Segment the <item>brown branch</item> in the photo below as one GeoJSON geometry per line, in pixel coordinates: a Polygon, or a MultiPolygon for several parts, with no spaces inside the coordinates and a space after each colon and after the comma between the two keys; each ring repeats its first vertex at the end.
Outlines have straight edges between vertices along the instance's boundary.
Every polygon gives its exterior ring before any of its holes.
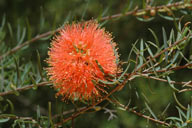
{"type": "MultiPolygon", "coordinates": [[[[190,37],[184,37],[184,38],[178,41],[177,41],[170,46],[166,48],[153,57],[149,56],[147,61],[137,69],[137,71],[141,70],[143,68],[149,63],[151,59],[153,60],[163,54],[164,52],[169,51],[169,49],[177,45],[183,41],[188,39],[190,37]]],[[[190,36],[191,36],[191,35],[190,34],[190,36]]]]}
{"type": "Polygon", "coordinates": [[[61,114],[57,114],[52,117],[52,119],[55,119],[62,115],[64,116],[65,115],[72,113],[76,110],[77,111],[81,111],[87,107],[80,107],[82,108],[73,109],[66,111],[65,111],[61,114]]]}
{"type": "MultiPolygon", "coordinates": [[[[156,72],[162,73],[163,72],[170,71],[183,69],[189,67],[191,67],[192,65],[192,63],[188,63],[188,64],[182,66],[178,66],[167,69],[160,70],[156,70],[156,72]]],[[[150,73],[153,73],[153,71],[144,71],[141,73],[148,73],[146,74],[150,73]]]]}
{"type": "Polygon", "coordinates": [[[21,117],[14,115],[6,114],[2,114],[1,116],[0,114],[0,118],[10,118],[16,120],[16,119],[19,120],[30,121],[39,128],[42,128],[38,123],[36,120],[31,117],[21,117]]]}
{"type": "MultiPolygon", "coordinates": [[[[150,7],[143,9],[139,9],[139,11],[137,7],[134,9],[125,13],[126,14],[120,13],[109,16],[102,17],[100,20],[102,21],[112,19],[121,17],[126,16],[133,15],[137,16],[144,15],[149,11],[152,10],[156,10],[158,12],[165,12],[169,11],[165,8],[168,8],[173,9],[170,7],[177,7],[177,9],[181,9],[189,7],[191,7],[191,5],[187,3],[181,2],[175,2],[177,3],[168,4],[170,5],[165,5],[150,7]]],[[[20,49],[27,45],[28,45],[42,38],[46,37],[55,33],[62,29],[62,27],[59,28],[55,30],[52,30],[36,36],[30,40],[26,41],[20,45],[15,47],[9,51],[8,51],[4,54],[0,56],[0,61],[7,56],[8,56],[16,52],[20,49]]]]}
{"type": "Polygon", "coordinates": [[[192,88],[186,88],[188,89],[183,89],[179,91],[179,93],[183,92],[192,91],[192,88]]]}
{"type": "MultiPolygon", "coordinates": [[[[163,78],[158,78],[153,76],[149,76],[145,74],[146,75],[142,74],[137,74],[140,76],[150,79],[159,80],[157,81],[167,82],[168,84],[168,80],[162,79],[163,78]]],[[[192,81],[186,82],[177,82],[172,80],[172,81],[169,82],[172,84],[174,84],[183,85],[191,87],[192,85],[192,81]]]]}
{"type": "Polygon", "coordinates": [[[124,109],[137,115],[138,116],[142,117],[156,123],[167,126],[167,127],[171,126],[169,124],[163,121],[155,119],[149,116],[147,116],[134,110],[134,109],[129,108],[129,107],[122,104],[116,100],[109,99],[110,101],[118,105],[124,109]]]}
{"type": "Polygon", "coordinates": [[[148,6],[147,8],[138,10],[138,7],[135,7],[135,9],[127,12],[124,14],[125,13],[120,13],[109,16],[107,16],[100,19],[103,20],[107,20],[121,17],[126,16],[132,15],[139,16],[147,14],[150,10],[155,10],[157,12],[162,12],[160,13],[165,12],[169,12],[167,11],[172,10],[171,6],[172,7],[176,7],[178,9],[183,9],[187,7],[191,7],[191,5],[187,3],[181,2],[176,2],[171,4],[165,5],[156,6],[152,7],[148,6]],[[168,9],[169,7],[169,10],[168,9]]]}
{"type": "Polygon", "coordinates": [[[10,94],[14,94],[15,92],[19,92],[30,89],[35,87],[46,86],[44,85],[49,85],[52,83],[50,82],[41,82],[41,83],[34,85],[35,84],[29,85],[27,85],[23,87],[19,88],[17,88],[14,90],[9,91],[5,92],[1,92],[0,95],[1,96],[9,95],[10,94]]]}
{"type": "Polygon", "coordinates": [[[12,49],[4,54],[0,56],[0,60],[1,60],[5,57],[16,52],[20,49],[23,48],[23,47],[28,45],[40,39],[48,36],[52,34],[53,34],[61,29],[61,28],[56,29],[58,30],[49,31],[47,32],[36,36],[30,40],[26,41],[20,45],[17,46],[12,49]]]}
{"type": "MultiPolygon", "coordinates": [[[[137,74],[138,73],[134,73],[126,75],[127,77],[122,84],[118,85],[117,86],[117,87],[113,89],[110,93],[103,98],[97,102],[90,106],[79,108],[76,113],[74,113],[70,116],[64,119],[63,120],[62,122],[55,124],[55,127],[57,127],[61,125],[61,124],[73,119],[84,113],[89,110],[93,108],[97,105],[104,101],[104,100],[108,100],[109,99],[108,97],[113,94],[113,93],[117,91],[125,85],[130,79],[135,79],[131,76],[136,76],[137,74]]],[[[123,105],[119,103],[120,106],[129,111],[139,116],[147,119],[156,123],[158,123],[162,125],[169,126],[169,124],[163,121],[157,120],[148,116],[144,115],[143,114],[136,111],[128,108],[128,107],[123,105]]],[[[186,82],[179,82],[171,81],[171,83],[178,84],[186,84],[186,83],[190,84],[192,83],[186,82]]],[[[164,82],[168,82],[167,80],[161,79],[154,77],[152,77],[150,76],[151,79],[159,80],[164,82]]],[[[75,110],[73,109],[68,111],[67,111],[62,114],[66,115],[73,112],[75,110]]],[[[53,118],[56,118],[60,115],[57,115],[53,118]]]]}
{"type": "Polygon", "coordinates": [[[101,99],[98,101],[94,103],[90,106],[88,106],[84,108],[83,108],[79,111],[78,111],[75,113],[74,113],[70,116],[62,120],[62,122],[55,124],[55,127],[57,127],[61,125],[61,124],[66,122],[72,119],[73,118],[75,118],[81,114],[82,114],[87,111],[93,108],[97,105],[104,101],[105,100],[111,95],[115,92],[119,90],[121,87],[122,89],[122,85],[123,87],[131,77],[131,76],[135,74],[129,74],[127,78],[120,84],[116,85],[116,87],[105,96],[101,99]]]}

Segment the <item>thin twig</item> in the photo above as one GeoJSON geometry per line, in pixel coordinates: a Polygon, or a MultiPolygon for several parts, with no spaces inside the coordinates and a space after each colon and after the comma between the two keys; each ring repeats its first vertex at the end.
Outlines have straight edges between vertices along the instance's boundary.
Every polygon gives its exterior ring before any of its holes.
{"type": "MultiPolygon", "coordinates": [[[[189,64],[186,64],[182,66],[178,66],[167,69],[157,70],[155,71],[160,73],[163,72],[170,71],[183,69],[189,67],[191,67],[192,65],[192,63],[187,63],[189,64]]],[[[146,74],[153,73],[153,71],[152,71],[144,71],[141,73],[148,73],[146,74]]]]}
{"type": "Polygon", "coordinates": [[[167,126],[167,127],[171,126],[169,124],[163,121],[155,119],[149,116],[147,116],[134,110],[135,109],[130,109],[129,107],[122,104],[116,100],[109,99],[110,101],[118,105],[124,109],[137,115],[138,116],[142,117],[156,123],[167,126]]]}
{"type": "Polygon", "coordinates": [[[0,60],[1,60],[7,56],[16,52],[20,49],[36,41],[40,39],[48,36],[53,34],[61,29],[61,28],[56,29],[58,30],[49,31],[42,34],[36,36],[30,40],[26,41],[20,45],[17,46],[12,49],[4,54],[0,56],[0,60]]]}
{"type": "MultiPolygon", "coordinates": [[[[152,79],[164,82],[167,82],[168,84],[168,80],[162,79],[163,78],[158,78],[153,76],[149,76],[145,74],[140,74],[138,75],[146,78],[151,79],[152,79]]],[[[185,86],[187,86],[191,87],[192,83],[191,81],[187,82],[178,82],[171,80],[170,83],[173,84],[183,85],[188,84],[185,86]]]]}
{"type": "Polygon", "coordinates": [[[137,7],[133,10],[129,11],[124,14],[125,13],[120,13],[109,16],[104,17],[100,20],[107,20],[121,17],[126,16],[132,15],[139,16],[145,15],[148,11],[153,10],[155,10],[157,12],[162,12],[160,13],[165,12],[169,11],[168,10],[167,8],[170,8],[168,9],[172,10],[171,7],[177,7],[177,9],[182,9],[188,7],[192,6],[191,5],[186,3],[186,4],[183,2],[176,2],[171,4],[165,5],[156,6],[152,7],[148,6],[147,8],[138,10],[138,7],[137,7]]]}
{"type": "Polygon", "coordinates": [[[44,86],[52,84],[51,82],[41,82],[41,83],[34,85],[35,84],[29,85],[27,85],[23,87],[20,88],[16,88],[15,90],[8,91],[6,92],[2,92],[1,91],[0,96],[10,95],[8,94],[14,94],[15,92],[19,92],[30,89],[36,87],[44,86]]]}
{"type": "Polygon", "coordinates": [[[111,95],[115,92],[117,91],[125,85],[129,79],[129,77],[130,79],[132,74],[129,74],[129,75],[121,84],[117,85],[114,89],[101,99],[90,106],[85,107],[87,108],[81,109],[81,111],[76,111],[78,112],[74,113],[70,116],[62,120],[63,121],[56,124],[55,123],[55,127],[57,127],[61,125],[61,124],[66,122],[72,119],[73,118],[75,118],[81,114],[85,113],[84,112],[89,110],[93,108],[97,105],[104,101],[105,100],[111,95]]]}
{"type": "Polygon", "coordinates": [[[192,91],[192,88],[186,88],[188,89],[183,89],[179,91],[179,93],[183,92],[192,91]]]}
{"type": "Polygon", "coordinates": [[[15,119],[20,120],[26,120],[24,121],[28,120],[26,121],[33,121],[31,122],[39,128],[43,128],[39,125],[41,124],[38,124],[38,121],[37,121],[31,117],[21,117],[13,115],[6,114],[2,114],[1,116],[0,114],[0,118],[9,118],[13,119],[17,120],[15,119]]]}
{"type": "Polygon", "coordinates": [[[184,37],[184,38],[178,41],[177,41],[170,46],[166,48],[153,57],[150,57],[149,55],[149,59],[142,65],[136,70],[139,71],[147,65],[150,61],[151,58],[152,60],[158,57],[164,53],[164,52],[169,51],[169,49],[177,45],[183,41],[188,39],[190,37],[184,37]]]}
{"type": "MultiPolygon", "coordinates": [[[[65,111],[61,114],[57,114],[52,117],[52,119],[56,119],[60,116],[63,115],[64,116],[74,112],[76,110],[74,109],[70,109],[72,110],[65,111]]],[[[81,111],[87,107],[80,107],[82,108],[77,108],[76,111],[81,111]]]]}

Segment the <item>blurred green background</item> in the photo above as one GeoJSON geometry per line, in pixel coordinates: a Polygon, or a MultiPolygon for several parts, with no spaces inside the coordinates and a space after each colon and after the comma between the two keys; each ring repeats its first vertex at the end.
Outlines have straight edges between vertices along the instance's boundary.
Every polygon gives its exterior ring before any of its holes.
{"type": "MultiPolygon", "coordinates": [[[[105,16],[122,12],[128,6],[129,0],[58,0],[0,0],[0,21],[4,14],[6,15],[6,26],[9,22],[12,26],[14,35],[18,31],[18,26],[22,32],[26,26],[27,35],[24,40],[30,39],[38,34],[40,34],[50,30],[53,30],[63,25],[67,20],[70,24],[73,21],[77,21],[94,19],[103,14],[105,16]]],[[[150,115],[146,108],[145,103],[149,105],[158,118],[163,119],[167,116],[174,116],[178,114],[175,107],[176,103],[173,97],[173,91],[167,83],[140,78],[130,81],[121,91],[115,93],[116,98],[122,103],[126,104],[130,101],[130,107],[137,107],[137,111],[150,115]],[[164,115],[161,114],[168,105],[170,105],[164,115]]],[[[154,20],[149,22],[144,22],[137,20],[137,18],[133,16],[126,16],[119,18],[110,20],[103,25],[107,31],[111,32],[114,38],[114,41],[118,43],[120,58],[121,61],[126,61],[132,45],[136,40],[142,38],[146,41],[154,41],[154,39],[148,28],[151,28],[157,35],[162,45],[162,27],[164,27],[168,35],[173,27],[175,29],[173,21],[168,21],[156,15],[154,20]]],[[[75,107],[70,103],[63,103],[58,99],[55,98],[55,91],[49,87],[41,87],[36,90],[29,90],[21,93],[20,96],[11,95],[5,97],[12,101],[15,107],[13,112],[19,116],[29,116],[36,117],[36,108],[38,104],[40,106],[42,115],[47,115],[48,107],[48,101],[52,101],[52,115],[61,112],[61,105],[64,111],[75,107]]],[[[161,127],[145,119],[128,112],[117,109],[117,117],[112,120],[108,120],[109,114],[104,112],[103,110],[98,112],[84,114],[75,119],[75,127],[86,128],[90,127],[97,128],[145,128],[161,127]]],[[[32,62],[33,66],[37,67],[37,59],[36,50],[38,50],[40,54],[43,67],[48,66],[44,60],[47,58],[47,53],[51,37],[47,40],[39,40],[32,44],[27,48],[17,53],[20,57],[20,65],[32,62]]],[[[191,79],[192,72],[189,70],[180,70],[171,75],[171,79],[178,81],[186,81],[191,79]]],[[[187,106],[191,99],[191,93],[185,93],[181,94],[177,94],[178,98],[182,103],[183,105],[187,106]]],[[[10,38],[7,32],[6,37],[7,44],[11,48],[16,46],[17,41],[16,37],[10,38]]],[[[134,0],[132,9],[137,5],[140,7],[142,6],[142,0],[134,0]]],[[[157,0],[154,5],[160,5],[166,3],[168,1],[157,0]]],[[[191,17],[186,17],[181,21],[184,23],[191,20],[191,17]]],[[[116,109],[115,105],[110,104],[107,107],[111,109],[116,109]]],[[[69,122],[64,126],[70,127],[71,123],[69,122]]],[[[190,55],[188,50],[186,56],[190,55]]],[[[132,55],[132,59],[136,58],[132,55]]],[[[5,125],[9,127],[9,124],[5,125]]]]}

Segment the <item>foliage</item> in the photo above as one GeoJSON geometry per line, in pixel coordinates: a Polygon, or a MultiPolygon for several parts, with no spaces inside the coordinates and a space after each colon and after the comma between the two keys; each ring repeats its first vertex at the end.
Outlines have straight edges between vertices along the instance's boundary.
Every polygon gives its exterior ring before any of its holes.
{"type": "MultiPolygon", "coordinates": [[[[90,0],[86,1],[79,1],[75,0],[71,1],[54,0],[41,2],[35,1],[29,5],[25,1],[19,2],[13,1],[11,2],[17,6],[16,11],[13,7],[1,14],[0,35],[0,127],[30,127],[28,128],[37,127],[98,127],[164,127],[177,128],[192,127],[192,112],[191,97],[192,85],[191,78],[192,56],[191,42],[192,32],[191,28],[192,4],[192,0],[179,0],[181,1],[167,0],[163,1],[147,0],[140,1],[134,0],[123,1],[121,2],[117,0],[101,1],[90,0]],[[119,46],[119,51],[121,54],[121,58],[118,64],[124,71],[112,81],[98,81],[104,84],[109,84],[112,88],[108,90],[108,94],[104,95],[101,100],[94,102],[62,102],[60,98],[55,98],[56,91],[53,89],[51,81],[48,80],[44,67],[48,67],[45,61],[51,37],[64,27],[66,23],[76,21],[86,21],[92,19],[98,20],[100,27],[104,27],[112,33],[119,46]],[[26,10],[24,11],[19,7],[26,4],[26,10]],[[30,9],[35,4],[34,12],[30,9]],[[39,13],[39,17],[35,14],[39,13]]],[[[6,6],[6,1],[3,1],[0,6],[6,6]]]]}

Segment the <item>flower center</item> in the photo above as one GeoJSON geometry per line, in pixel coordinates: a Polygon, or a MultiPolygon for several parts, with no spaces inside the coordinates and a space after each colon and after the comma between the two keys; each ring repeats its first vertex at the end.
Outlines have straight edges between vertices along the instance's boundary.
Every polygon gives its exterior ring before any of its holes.
{"type": "Polygon", "coordinates": [[[81,53],[82,55],[86,55],[87,54],[86,45],[87,44],[85,44],[81,41],[78,43],[80,44],[74,45],[75,50],[77,53],[81,53]]]}

